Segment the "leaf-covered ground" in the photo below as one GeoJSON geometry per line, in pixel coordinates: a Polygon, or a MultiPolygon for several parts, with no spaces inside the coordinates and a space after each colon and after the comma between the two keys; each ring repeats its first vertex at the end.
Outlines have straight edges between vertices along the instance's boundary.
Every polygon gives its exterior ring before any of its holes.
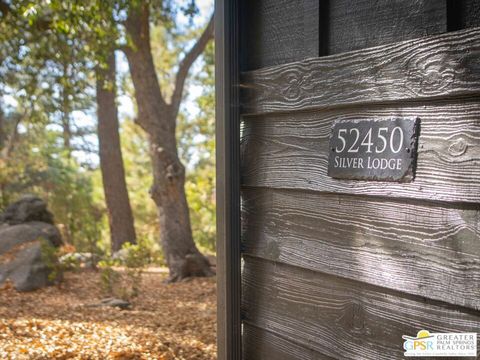
{"type": "Polygon", "coordinates": [[[101,290],[99,273],[86,270],[76,273],[67,273],[61,287],[51,287],[29,293],[18,293],[6,285],[0,291],[0,359],[151,359],[160,360],[183,359],[216,359],[215,278],[194,279],[176,284],[165,284],[166,273],[161,269],[151,269],[143,275],[142,290],[139,297],[132,300],[132,309],[123,311],[115,308],[89,307],[84,305],[98,302],[104,295],[101,290]]]}

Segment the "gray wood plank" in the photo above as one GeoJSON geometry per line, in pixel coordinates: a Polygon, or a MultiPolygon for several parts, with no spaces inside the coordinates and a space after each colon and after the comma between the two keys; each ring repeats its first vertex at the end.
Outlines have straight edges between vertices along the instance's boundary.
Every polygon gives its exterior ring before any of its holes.
{"type": "Polygon", "coordinates": [[[242,92],[241,96],[242,114],[253,114],[329,107],[345,105],[391,101],[419,100],[480,93],[480,29],[476,28],[413,40],[335,55],[305,60],[244,73],[242,75],[242,92]]]}
{"type": "Polygon", "coordinates": [[[328,54],[334,54],[417,38],[447,32],[447,19],[446,0],[405,0],[401,1],[383,0],[372,1],[368,0],[336,0],[330,2],[328,17],[330,24],[328,46],[328,54]]]}
{"type": "Polygon", "coordinates": [[[475,309],[480,309],[480,210],[386,201],[377,201],[364,197],[280,190],[249,188],[242,191],[242,233],[243,253],[254,256],[338,276],[475,309]]]}
{"type": "Polygon", "coordinates": [[[318,29],[319,23],[318,0],[246,0],[245,5],[245,11],[244,28],[242,32],[244,48],[246,62],[245,67],[249,70],[274,65],[282,64],[311,57],[319,56],[319,33],[318,29]]]}
{"type": "Polygon", "coordinates": [[[246,257],[243,275],[243,299],[242,308],[245,321],[315,351],[337,359],[370,359],[387,360],[403,358],[402,335],[415,335],[421,328],[433,332],[477,332],[480,326],[480,318],[477,313],[463,312],[459,309],[452,308],[393,293],[386,293],[364,284],[324,275],[277,263],[273,263],[246,257]]]}
{"type": "Polygon", "coordinates": [[[455,103],[443,102],[405,106],[371,106],[367,108],[345,108],[333,110],[272,114],[256,117],[248,117],[243,123],[242,152],[242,185],[281,188],[307,189],[316,191],[446,201],[480,203],[480,99],[472,99],[455,103]],[[338,180],[327,176],[330,131],[333,121],[340,119],[376,119],[393,117],[419,117],[421,122],[416,178],[412,183],[399,183],[372,181],[338,180]]]}
{"type": "Polygon", "coordinates": [[[248,360],[294,360],[333,360],[333,358],[327,356],[319,353],[302,345],[289,340],[268,331],[249,324],[244,322],[243,327],[243,332],[242,336],[243,340],[243,359],[248,360]]]}
{"type": "Polygon", "coordinates": [[[462,9],[462,21],[461,25],[465,28],[478,27],[480,26],[480,0],[456,0],[459,1],[463,4],[462,9]]]}

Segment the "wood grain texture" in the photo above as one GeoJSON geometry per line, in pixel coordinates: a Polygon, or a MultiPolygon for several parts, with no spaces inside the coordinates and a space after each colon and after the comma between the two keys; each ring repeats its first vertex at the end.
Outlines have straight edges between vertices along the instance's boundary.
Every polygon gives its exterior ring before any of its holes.
{"type": "Polygon", "coordinates": [[[246,52],[246,70],[256,69],[266,66],[277,65],[312,57],[317,57],[319,53],[319,33],[318,29],[319,19],[318,0],[246,0],[245,5],[245,25],[242,33],[244,46],[241,51],[246,52]]]}
{"type": "Polygon", "coordinates": [[[351,281],[320,274],[281,264],[254,259],[247,256],[245,260],[242,289],[243,293],[242,311],[245,323],[252,324],[305,347],[305,351],[312,350],[337,359],[370,359],[387,360],[403,358],[402,335],[415,335],[420,328],[434,332],[477,332],[480,326],[480,318],[477,313],[462,312],[456,309],[418,300],[395,293],[384,292],[380,289],[351,281]]]}
{"type": "Polygon", "coordinates": [[[446,0],[407,0],[401,1],[381,0],[377,1],[365,0],[358,0],[353,2],[349,0],[337,0],[329,2],[329,21],[328,54],[334,54],[416,38],[447,32],[447,19],[446,0]]]}
{"type": "Polygon", "coordinates": [[[254,114],[329,107],[365,103],[429,99],[458,95],[480,94],[480,28],[434,36],[341,54],[306,60],[244,73],[241,80],[242,91],[241,100],[243,114],[254,114]]]}
{"type": "Polygon", "coordinates": [[[242,191],[242,247],[245,254],[338,276],[475,309],[480,309],[480,210],[386,201],[375,201],[365,197],[336,195],[294,191],[250,188],[242,191]]]}
{"type": "Polygon", "coordinates": [[[242,336],[243,340],[243,358],[246,360],[294,360],[334,360],[330,357],[317,352],[311,349],[307,349],[304,345],[296,343],[292,341],[265,330],[244,322],[243,325],[243,332],[242,336]]]}
{"type": "Polygon", "coordinates": [[[442,102],[427,105],[395,106],[370,106],[366,108],[345,108],[334,110],[272,114],[245,119],[243,124],[242,149],[242,185],[281,188],[307,189],[317,191],[446,201],[480,203],[480,99],[470,99],[458,103],[442,102]],[[378,119],[393,117],[419,117],[421,121],[416,177],[412,183],[393,183],[373,181],[337,180],[327,176],[330,131],[334,121],[340,119],[378,119]]]}
{"type": "Polygon", "coordinates": [[[463,28],[480,27],[480,0],[456,0],[463,4],[462,11],[462,24],[463,28]]]}

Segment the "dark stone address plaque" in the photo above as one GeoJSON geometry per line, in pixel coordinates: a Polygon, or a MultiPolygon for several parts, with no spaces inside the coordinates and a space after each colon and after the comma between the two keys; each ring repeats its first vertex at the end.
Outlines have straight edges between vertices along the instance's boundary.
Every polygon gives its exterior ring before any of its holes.
{"type": "Polygon", "coordinates": [[[417,142],[420,122],[418,118],[394,118],[379,120],[338,120],[333,125],[330,140],[330,148],[328,170],[328,175],[333,178],[344,179],[371,180],[403,182],[413,181],[417,154],[417,142]]]}

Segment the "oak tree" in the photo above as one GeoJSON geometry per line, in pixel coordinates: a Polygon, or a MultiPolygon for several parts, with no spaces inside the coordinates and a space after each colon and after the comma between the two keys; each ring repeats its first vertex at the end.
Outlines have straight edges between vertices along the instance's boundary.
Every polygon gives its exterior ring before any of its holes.
{"type": "Polygon", "coordinates": [[[199,251],[193,240],[188,206],[185,194],[185,168],[179,158],[176,139],[176,124],[183,95],[184,87],[190,68],[203,51],[213,35],[213,16],[210,20],[206,28],[178,65],[173,90],[170,99],[166,99],[162,92],[155,68],[150,41],[151,6],[148,1],[138,1],[131,4],[125,23],[126,31],[130,44],[124,48],[130,69],[138,111],[137,123],[146,132],[149,141],[153,175],[153,181],[150,194],[158,209],[160,228],[160,239],[165,259],[170,271],[170,281],[177,281],[189,276],[209,276],[213,274],[208,261],[199,251]]]}

